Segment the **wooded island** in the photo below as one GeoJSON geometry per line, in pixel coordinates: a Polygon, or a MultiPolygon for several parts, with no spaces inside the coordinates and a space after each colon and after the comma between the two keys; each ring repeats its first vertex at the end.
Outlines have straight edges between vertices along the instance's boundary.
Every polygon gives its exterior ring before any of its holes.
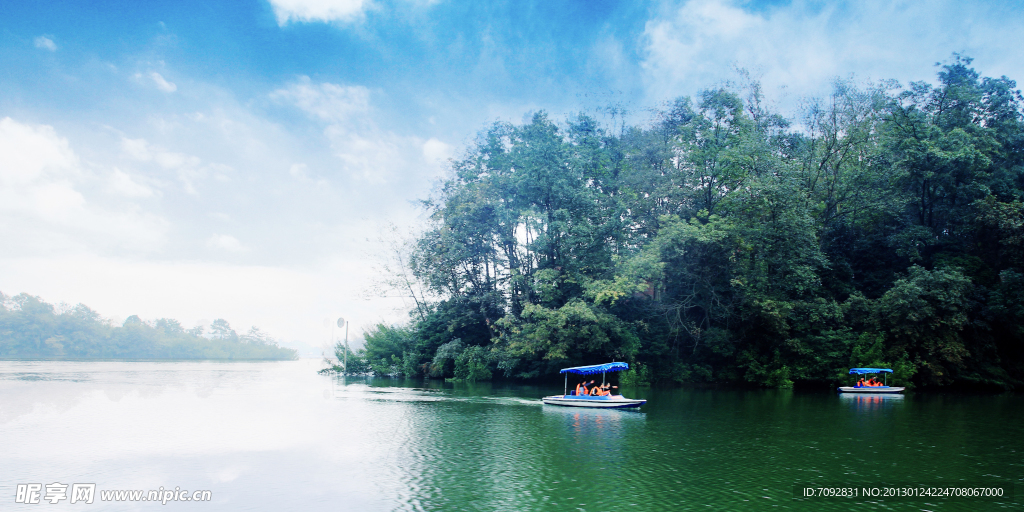
{"type": "Polygon", "coordinates": [[[527,124],[495,123],[458,159],[438,195],[425,203],[432,225],[415,240],[402,268],[392,271],[392,284],[416,300],[407,325],[380,325],[366,333],[366,348],[350,359],[350,371],[477,380],[498,377],[530,379],[556,374],[557,368],[615,360],[633,363],[632,381],[693,383],[722,382],[772,387],[837,382],[851,366],[892,367],[896,382],[921,386],[963,385],[995,389],[1019,388],[1024,382],[1024,134],[1020,93],[1010,78],[982,78],[967,57],[957,55],[939,70],[937,84],[884,82],[866,87],[838,79],[830,96],[809,103],[797,123],[770,111],[757,83],[706,90],[695,99],[680,97],[646,126],[625,126],[616,135],[582,114],[559,125],[540,112],[527,124]]]}
{"type": "Polygon", "coordinates": [[[296,350],[278,346],[274,339],[254,326],[242,336],[234,331],[226,320],[218,319],[212,322],[208,331],[202,326],[186,329],[177,320],[163,318],[148,323],[135,315],[130,316],[119,326],[114,325],[83,304],[54,306],[35,296],[21,294],[11,297],[0,293],[0,359],[5,360],[285,360],[298,359],[296,350]]]}

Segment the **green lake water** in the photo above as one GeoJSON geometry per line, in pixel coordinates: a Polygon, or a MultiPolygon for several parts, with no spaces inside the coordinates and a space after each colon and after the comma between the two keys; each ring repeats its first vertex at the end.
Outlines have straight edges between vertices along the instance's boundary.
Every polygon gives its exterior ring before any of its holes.
{"type": "Polygon", "coordinates": [[[1019,510],[1024,499],[857,499],[793,500],[795,485],[1008,485],[1010,490],[1024,480],[1024,397],[1013,395],[961,395],[909,394],[903,397],[847,397],[828,391],[625,389],[625,395],[650,400],[639,411],[579,409],[540,405],[539,397],[562,391],[558,388],[370,379],[339,379],[315,375],[315,360],[277,363],[0,363],[0,510],[89,508],[67,503],[14,504],[17,483],[93,482],[99,490],[174,488],[211,490],[210,503],[96,502],[95,510],[152,510],[160,508],[218,510],[872,510],[1019,510]]]}

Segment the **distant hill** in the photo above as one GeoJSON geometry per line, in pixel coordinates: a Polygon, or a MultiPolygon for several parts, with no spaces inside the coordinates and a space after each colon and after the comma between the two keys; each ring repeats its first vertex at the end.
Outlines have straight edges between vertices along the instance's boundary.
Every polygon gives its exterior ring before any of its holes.
{"type": "Polygon", "coordinates": [[[81,304],[68,308],[57,308],[37,297],[25,294],[10,297],[0,293],[0,360],[82,360],[105,359],[132,360],[290,360],[298,358],[295,350],[278,346],[272,338],[254,327],[246,334],[238,335],[224,319],[214,320],[208,333],[201,327],[186,330],[177,320],[163,318],[148,323],[133,315],[120,326],[113,325],[87,306],[81,304]]]}

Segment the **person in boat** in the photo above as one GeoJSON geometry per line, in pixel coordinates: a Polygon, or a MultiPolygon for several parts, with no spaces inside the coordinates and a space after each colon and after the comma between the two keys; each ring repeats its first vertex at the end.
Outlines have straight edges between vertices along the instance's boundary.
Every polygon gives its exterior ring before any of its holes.
{"type": "Polygon", "coordinates": [[[580,396],[585,393],[585,383],[586,382],[582,381],[578,383],[575,389],[575,393],[573,393],[577,396],[580,396]]]}
{"type": "Polygon", "coordinates": [[[854,387],[858,387],[857,388],[866,386],[865,380],[862,378],[860,378],[857,382],[854,387]]]}

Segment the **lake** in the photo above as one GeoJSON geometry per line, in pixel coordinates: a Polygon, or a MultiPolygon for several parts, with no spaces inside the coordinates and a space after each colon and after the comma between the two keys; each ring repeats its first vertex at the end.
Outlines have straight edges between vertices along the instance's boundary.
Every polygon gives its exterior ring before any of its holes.
{"type": "Polygon", "coordinates": [[[853,499],[793,500],[795,485],[962,485],[1019,484],[1024,477],[1024,396],[911,394],[904,397],[848,397],[829,392],[626,389],[625,395],[650,400],[640,411],[575,409],[541,405],[538,399],[562,388],[350,378],[346,380],[317,375],[318,360],[281,362],[0,362],[0,509],[177,510],[585,510],[1019,510],[1024,499],[971,500],[935,498],[907,500],[853,499]],[[16,504],[19,484],[95,484],[95,502],[16,504]],[[209,502],[100,501],[103,490],[174,490],[209,491],[209,502]]]}

